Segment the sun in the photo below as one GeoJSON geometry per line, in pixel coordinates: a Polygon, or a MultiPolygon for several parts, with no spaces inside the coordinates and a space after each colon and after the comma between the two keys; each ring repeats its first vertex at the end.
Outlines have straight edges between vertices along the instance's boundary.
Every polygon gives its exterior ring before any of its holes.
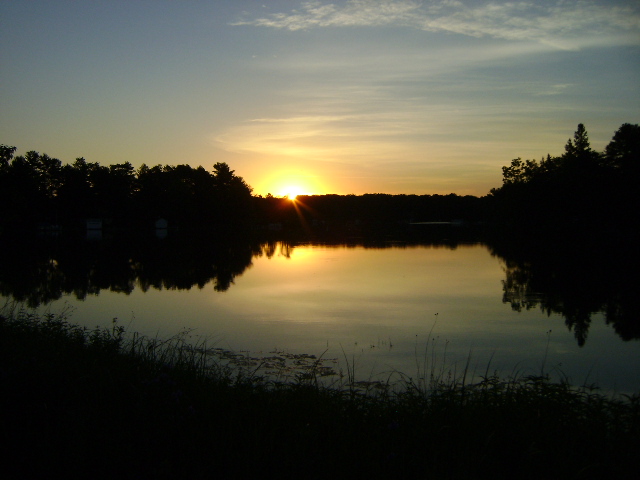
{"type": "Polygon", "coordinates": [[[257,185],[257,190],[267,194],[271,193],[273,196],[282,198],[287,197],[290,201],[300,200],[298,197],[310,195],[321,195],[326,190],[318,176],[312,173],[297,171],[292,172],[284,170],[275,172],[264,178],[261,185],[257,185]]]}
{"type": "Polygon", "coordinates": [[[285,196],[290,200],[293,201],[297,200],[296,199],[299,195],[303,195],[302,190],[299,188],[289,187],[291,188],[286,188],[282,190],[285,192],[284,195],[285,196]]]}
{"type": "Polygon", "coordinates": [[[309,193],[308,189],[299,184],[285,184],[283,187],[279,188],[280,196],[284,197],[286,196],[289,200],[294,201],[299,196],[304,195],[308,195],[309,193]]]}

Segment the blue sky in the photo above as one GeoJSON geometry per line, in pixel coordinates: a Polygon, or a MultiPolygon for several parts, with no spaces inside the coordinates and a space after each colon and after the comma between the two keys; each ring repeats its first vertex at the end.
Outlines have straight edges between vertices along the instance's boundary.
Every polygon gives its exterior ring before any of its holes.
{"type": "Polygon", "coordinates": [[[226,162],[260,194],[313,193],[450,193],[483,195],[501,183],[501,167],[516,157],[539,159],[547,154],[560,154],[579,123],[585,123],[594,148],[602,150],[621,123],[640,123],[640,4],[635,1],[465,1],[363,0],[333,1],[134,1],[1,1],[0,8],[0,143],[17,146],[19,154],[33,149],[71,163],[78,156],[106,165],[128,161],[134,165],[189,164],[210,169],[215,162],[226,162]]]}

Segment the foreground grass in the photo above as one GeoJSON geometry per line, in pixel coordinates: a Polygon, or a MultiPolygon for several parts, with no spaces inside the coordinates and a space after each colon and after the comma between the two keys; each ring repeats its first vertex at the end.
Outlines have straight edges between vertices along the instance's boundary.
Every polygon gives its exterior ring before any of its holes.
{"type": "Polygon", "coordinates": [[[633,478],[640,437],[640,402],[637,396],[614,399],[562,383],[554,383],[544,376],[505,380],[489,376],[474,386],[455,379],[445,382],[433,377],[428,384],[417,385],[407,379],[376,394],[364,394],[348,382],[334,387],[320,387],[312,370],[291,383],[269,382],[210,361],[204,348],[187,344],[181,336],[166,341],[125,335],[122,328],[87,330],[67,322],[64,315],[37,316],[16,310],[0,313],[0,355],[2,458],[0,474],[4,478],[116,478],[120,479],[167,478],[404,478],[408,479],[485,478],[633,478]]]}

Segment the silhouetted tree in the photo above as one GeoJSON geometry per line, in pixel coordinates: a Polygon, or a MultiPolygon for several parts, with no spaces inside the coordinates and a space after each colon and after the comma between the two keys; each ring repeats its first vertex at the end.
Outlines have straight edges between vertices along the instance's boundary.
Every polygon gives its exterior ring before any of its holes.
{"type": "Polygon", "coordinates": [[[605,150],[605,159],[608,165],[629,174],[637,175],[640,168],[640,126],[637,124],[633,125],[626,122],[616,131],[611,141],[607,146],[605,150]]]}
{"type": "Polygon", "coordinates": [[[226,163],[216,163],[213,167],[213,183],[215,191],[215,203],[217,216],[217,220],[223,223],[227,223],[240,220],[246,220],[251,206],[251,187],[246,183],[242,177],[235,175],[234,171],[230,169],[226,163]]]}
{"type": "Polygon", "coordinates": [[[59,183],[59,161],[31,150],[23,156],[12,157],[16,147],[6,147],[3,151],[3,159],[0,174],[3,178],[0,182],[3,188],[2,195],[5,223],[28,223],[32,224],[49,220],[51,214],[54,209],[52,205],[59,183]]]}
{"type": "Polygon", "coordinates": [[[594,153],[590,146],[590,143],[586,129],[584,124],[580,123],[574,135],[573,143],[570,138],[565,146],[565,159],[575,158],[582,159],[589,157],[594,153]]]}
{"type": "Polygon", "coordinates": [[[1,143],[0,148],[0,172],[4,172],[8,169],[13,157],[17,147],[12,146],[8,146],[1,143]]]}
{"type": "Polygon", "coordinates": [[[72,222],[78,224],[84,219],[92,215],[93,203],[93,191],[90,184],[89,175],[90,166],[83,157],[76,159],[73,164],[64,165],[62,169],[62,182],[59,188],[58,194],[60,205],[60,211],[66,215],[68,222],[72,222]]]}

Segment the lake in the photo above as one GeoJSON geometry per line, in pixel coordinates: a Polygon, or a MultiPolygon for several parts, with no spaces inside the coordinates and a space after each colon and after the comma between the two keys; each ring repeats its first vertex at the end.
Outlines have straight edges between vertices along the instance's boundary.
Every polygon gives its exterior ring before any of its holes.
{"type": "Polygon", "coordinates": [[[637,318],[627,319],[630,301],[617,285],[599,286],[603,275],[598,266],[588,266],[596,279],[570,265],[556,268],[534,260],[521,260],[486,242],[446,234],[438,239],[322,241],[174,239],[117,239],[85,240],[37,239],[3,247],[0,291],[5,301],[17,301],[40,312],[71,310],[70,321],[88,326],[111,325],[113,317],[129,331],[166,338],[186,330],[194,342],[206,339],[208,346],[239,352],[252,357],[268,357],[274,352],[321,355],[338,371],[354,368],[356,377],[363,380],[386,379],[395,371],[416,379],[422,375],[425,359],[436,365],[439,372],[460,374],[469,361],[469,371],[476,376],[496,372],[502,376],[538,374],[543,370],[556,378],[566,376],[572,384],[594,383],[609,392],[627,393],[640,391],[640,347],[637,318]]]}

